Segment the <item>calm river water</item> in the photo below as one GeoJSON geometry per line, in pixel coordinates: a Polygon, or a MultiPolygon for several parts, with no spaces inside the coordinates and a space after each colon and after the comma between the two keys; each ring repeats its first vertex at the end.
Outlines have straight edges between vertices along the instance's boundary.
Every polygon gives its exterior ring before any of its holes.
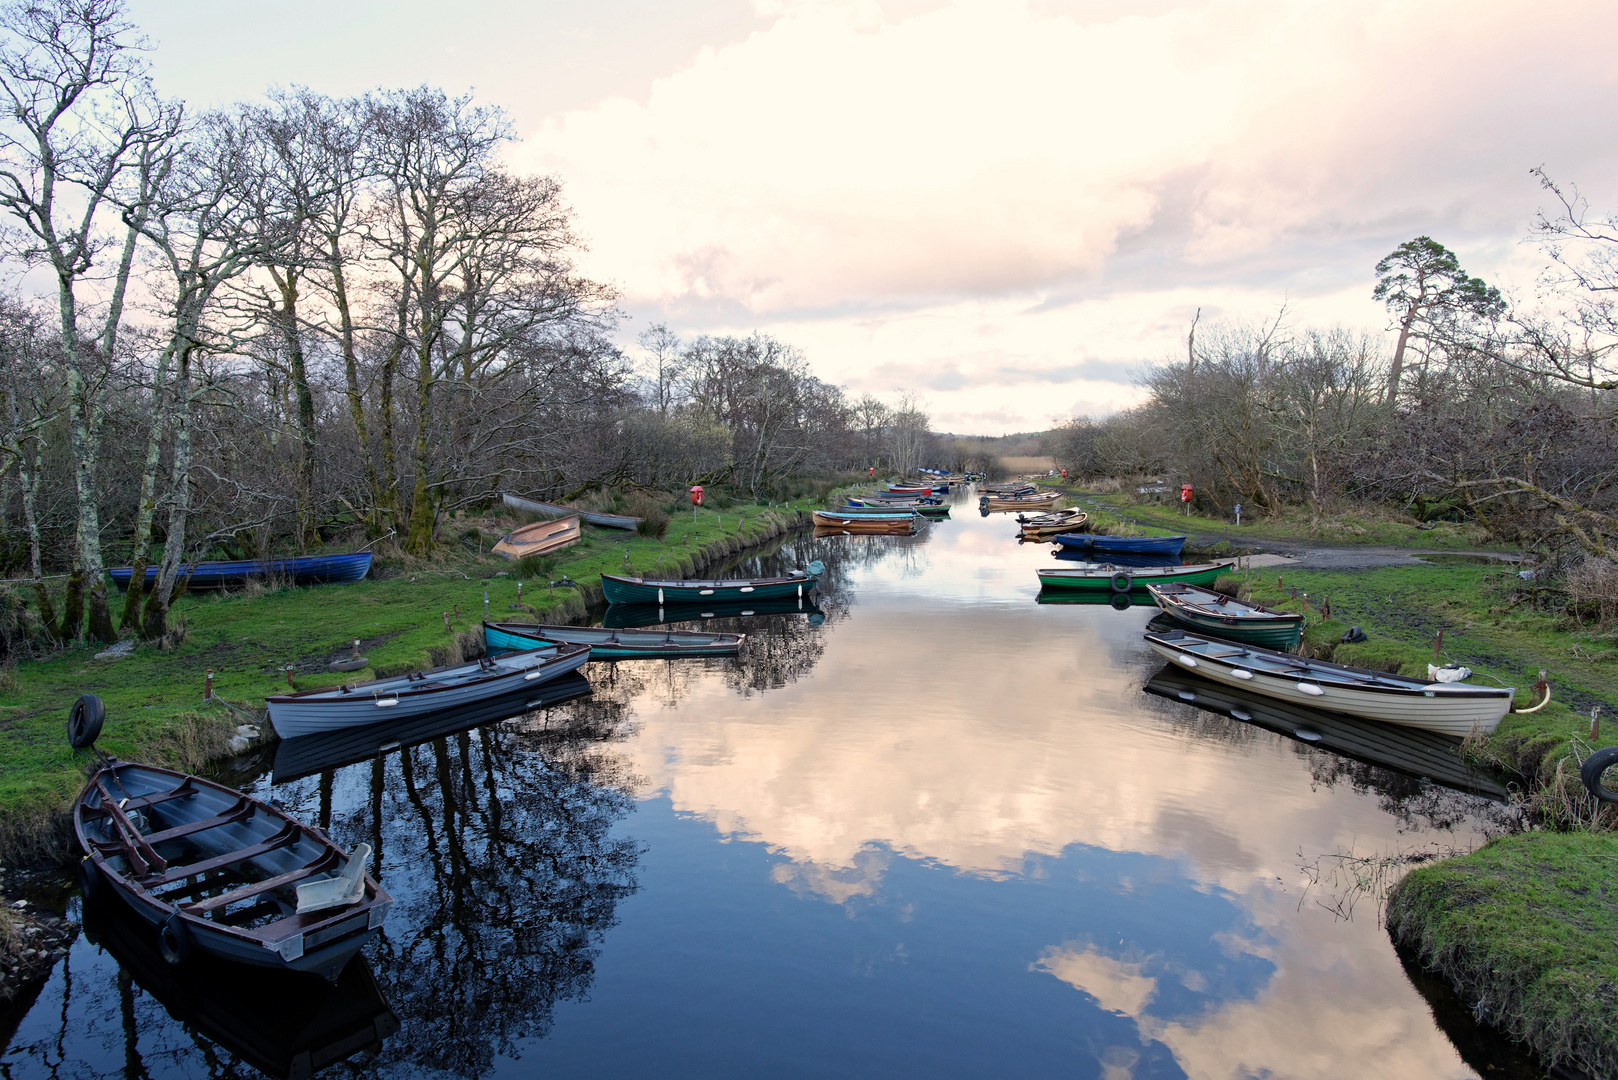
{"type": "MultiPolygon", "coordinates": [[[[682,1076],[723,1077],[1452,1077],[1529,1075],[1443,989],[1407,972],[1341,858],[1471,846],[1506,816],[1496,803],[1342,756],[1144,689],[1162,665],[1140,640],[1153,608],[1036,604],[1035,568],[1052,560],[1049,546],[1016,544],[1014,521],[964,504],[918,537],[803,537],[744,564],[744,572],[825,560],[831,568],[817,608],[715,621],[750,632],[743,659],[588,665],[593,695],[397,751],[275,783],[267,771],[231,779],[326,826],[341,845],[372,844],[395,903],[384,931],[335,989],[284,986],[225,970],[168,971],[116,910],[87,912],[88,929],[34,1000],[1,1021],[4,1078],[242,1076],[310,1068],[377,1077],[682,1076]]],[[[282,778],[310,764],[283,760],[282,778]]]]}

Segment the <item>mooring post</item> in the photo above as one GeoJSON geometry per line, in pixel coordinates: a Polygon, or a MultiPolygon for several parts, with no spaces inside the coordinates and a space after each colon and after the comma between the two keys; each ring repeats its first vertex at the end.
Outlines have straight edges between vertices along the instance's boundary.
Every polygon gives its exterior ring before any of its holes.
{"type": "Polygon", "coordinates": [[[1435,637],[1434,652],[1434,661],[1441,659],[1441,654],[1443,639],[1443,629],[1439,628],[1435,637]]]}
{"type": "Polygon", "coordinates": [[[484,618],[486,621],[489,613],[489,600],[487,587],[483,591],[483,610],[484,618]]]}
{"type": "Polygon", "coordinates": [[[1599,737],[1599,720],[1602,706],[1598,704],[1592,707],[1591,714],[1591,720],[1589,738],[1593,741],[1599,737]]]}
{"type": "Polygon", "coordinates": [[[442,613],[442,615],[446,631],[451,630],[450,612],[446,611],[442,613]]]}
{"type": "Polygon", "coordinates": [[[285,667],[285,675],[288,686],[295,689],[295,684],[293,678],[294,664],[288,663],[285,667]]]}
{"type": "Polygon", "coordinates": [[[205,683],[204,701],[212,701],[214,694],[213,686],[214,674],[212,669],[206,670],[205,683]]]}
{"type": "Polygon", "coordinates": [[[521,605],[522,599],[522,592],[523,584],[520,580],[517,584],[517,603],[521,605]]]}

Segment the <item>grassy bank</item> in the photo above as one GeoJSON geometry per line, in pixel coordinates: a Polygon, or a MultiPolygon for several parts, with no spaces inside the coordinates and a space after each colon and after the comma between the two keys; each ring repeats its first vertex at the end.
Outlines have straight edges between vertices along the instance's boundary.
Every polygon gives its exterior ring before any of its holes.
{"type": "Polygon", "coordinates": [[[1593,1077],[1618,1076],[1618,881],[1618,834],[1581,832],[1563,835],[1535,833],[1496,839],[1476,852],[1412,871],[1391,893],[1388,909],[1389,932],[1424,964],[1444,974],[1480,1015],[1533,1047],[1550,1063],[1571,1063],[1593,1077]]]}
{"type": "Polygon", "coordinates": [[[81,782],[81,773],[64,736],[65,713],[80,693],[96,693],[107,703],[107,722],[99,746],[115,756],[193,768],[223,753],[238,724],[261,717],[265,695],[363,680],[455,661],[479,650],[485,592],[491,617],[567,621],[598,599],[600,574],[655,572],[678,577],[701,565],[801,526],[805,518],[796,510],[751,506],[676,512],[663,539],[585,525],[585,540],[534,567],[484,553],[518,519],[494,517],[451,522],[445,551],[428,562],[397,555],[377,558],[369,579],[353,585],[184,596],[172,609],[172,624],[184,627],[183,641],[168,650],[143,644],[122,660],[95,660],[96,647],[73,647],[15,667],[15,687],[0,706],[0,860],[59,854],[64,850],[63,813],[81,782]],[[328,673],[328,661],[347,655],[355,638],[371,664],[358,674],[328,673]],[[203,702],[206,673],[212,670],[217,702],[203,702]],[[565,579],[577,585],[550,586],[565,579]]]}
{"type": "Polygon", "coordinates": [[[1187,514],[1182,506],[1147,501],[1122,493],[1086,493],[1082,485],[1056,483],[1047,485],[1079,496],[1079,502],[1103,520],[1114,522],[1128,521],[1140,527],[1142,535],[1190,534],[1199,538],[1203,547],[1222,541],[1237,550],[1262,541],[1311,542],[1337,546],[1400,546],[1440,550],[1462,550],[1499,548],[1479,525],[1448,522],[1420,523],[1414,519],[1391,514],[1378,507],[1358,507],[1314,518],[1303,508],[1289,507],[1277,515],[1244,514],[1240,527],[1232,517],[1211,517],[1196,513],[1187,514]]]}

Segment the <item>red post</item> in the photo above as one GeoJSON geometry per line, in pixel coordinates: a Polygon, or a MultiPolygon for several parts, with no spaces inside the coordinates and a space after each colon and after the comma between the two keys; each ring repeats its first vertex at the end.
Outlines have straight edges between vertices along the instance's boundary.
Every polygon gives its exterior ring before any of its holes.
{"type": "Polygon", "coordinates": [[[210,669],[206,671],[204,701],[212,701],[214,694],[213,687],[214,671],[210,669]]]}

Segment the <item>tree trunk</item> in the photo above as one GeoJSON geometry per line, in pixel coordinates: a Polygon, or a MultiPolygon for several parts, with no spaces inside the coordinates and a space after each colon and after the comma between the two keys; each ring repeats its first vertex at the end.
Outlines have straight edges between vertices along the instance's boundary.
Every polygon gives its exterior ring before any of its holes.
{"type": "Polygon", "coordinates": [[[367,536],[374,539],[383,533],[379,515],[385,496],[379,482],[367,431],[362,391],[359,380],[357,359],[354,348],[354,328],[338,242],[333,237],[331,247],[334,298],[339,318],[340,344],[345,369],[346,391],[350,414],[363,462],[366,486],[372,504],[367,524],[367,536]]]}
{"type": "Polygon", "coordinates": [[[298,325],[297,306],[299,296],[297,274],[291,270],[277,272],[271,269],[282,301],[277,320],[288,355],[288,362],[299,432],[299,446],[296,476],[296,516],[299,551],[318,541],[314,504],[314,450],[316,443],[313,396],[308,380],[301,333],[298,325]]]}
{"type": "Polygon", "coordinates": [[[191,355],[195,346],[188,341],[178,347],[174,389],[172,426],[174,435],[170,506],[165,544],[155,585],[144,606],[142,633],[150,640],[158,640],[167,633],[167,618],[185,549],[189,502],[189,470],[192,453],[189,411],[191,394],[190,373],[191,355]]]}
{"type": "Polygon", "coordinates": [[[432,548],[434,517],[428,474],[431,464],[431,414],[434,371],[431,354],[431,339],[424,326],[422,339],[418,347],[418,391],[416,397],[416,437],[414,453],[414,487],[408,521],[407,551],[419,556],[426,556],[432,548]]]}
{"type": "Polygon", "coordinates": [[[136,518],[133,531],[132,572],[119,624],[119,630],[139,630],[142,599],[146,592],[145,581],[152,524],[155,516],[156,498],[156,480],[161,458],[161,447],[165,429],[164,419],[167,413],[163,398],[171,349],[166,349],[160,356],[155,376],[152,400],[152,424],[149,433],[136,518]]]}

